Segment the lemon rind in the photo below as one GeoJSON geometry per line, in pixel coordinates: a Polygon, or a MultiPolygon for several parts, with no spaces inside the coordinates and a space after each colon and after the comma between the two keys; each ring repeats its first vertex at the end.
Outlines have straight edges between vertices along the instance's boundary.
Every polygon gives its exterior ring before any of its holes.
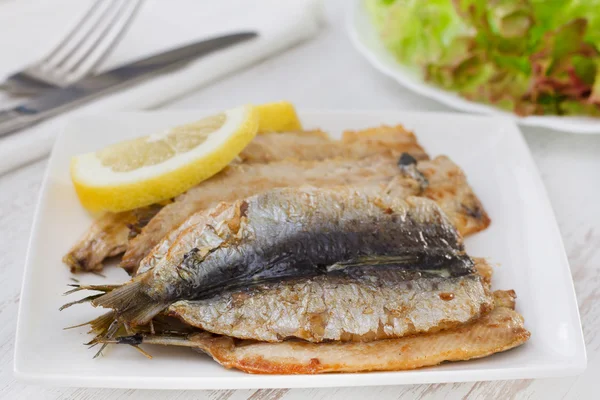
{"type": "MultiPolygon", "coordinates": [[[[148,205],[177,196],[192,187],[216,174],[224,168],[241,152],[257,133],[259,124],[259,115],[253,106],[245,106],[225,112],[228,117],[235,115],[242,110],[242,119],[237,120],[238,126],[233,132],[225,137],[214,147],[204,147],[210,151],[197,152],[193,150],[184,154],[186,162],[180,162],[165,166],[161,170],[159,165],[144,168],[152,168],[152,173],[146,172],[135,180],[125,179],[113,184],[107,184],[101,180],[93,179],[86,180],[82,173],[81,157],[73,158],[71,165],[71,174],[77,194],[83,206],[91,211],[109,211],[118,212],[148,205]]],[[[225,127],[227,123],[214,133],[218,133],[225,127]]]]}

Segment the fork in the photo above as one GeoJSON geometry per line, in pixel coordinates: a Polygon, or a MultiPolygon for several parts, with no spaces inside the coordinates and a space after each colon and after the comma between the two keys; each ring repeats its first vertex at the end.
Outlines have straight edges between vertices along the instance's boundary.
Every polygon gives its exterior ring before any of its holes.
{"type": "Polygon", "coordinates": [[[141,7],[144,0],[96,0],[84,16],[58,45],[45,57],[38,62],[8,77],[4,82],[0,84],[0,88],[12,95],[32,95],[38,92],[55,87],[65,87],[95,72],[97,68],[123,36],[141,7]]]}

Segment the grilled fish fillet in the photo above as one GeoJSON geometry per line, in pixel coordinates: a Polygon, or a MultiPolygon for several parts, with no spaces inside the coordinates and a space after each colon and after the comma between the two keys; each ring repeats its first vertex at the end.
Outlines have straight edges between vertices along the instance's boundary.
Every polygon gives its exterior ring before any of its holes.
{"type": "Polygon", "coordinates": [[[440,208],[432,200],[411,196],[405,201],[398,197],[378,192],[361,191],[345,186],[336,189],[292,188],[277,189],[232,203],[209,224],[197,227],[176,239],[185,241],[188,251],[180,258],[173,260],[168,256],[154,267],[122,286],[93,300],[92,305],[114,309],[118,319],[132,326],[146,324],[159,312],[177,300],[193,300],[211,296],[226,290],[250,286],[267,279],[277,279],[319,275],[335,271],[341,273],[364,265],[399,266],[418,271],[447,271],[450,277],[467,275],[474,272],[472,259],[465,254],[462,239],[440,208]]]}
{"type": "Polygon", "coordinates": [[[142,343],[191,347],[202,351],[227,368],[235,368],[248,373],[273,374],[313,374],[337,372],[355,372],[408,370],[435,365],[448,361],[458,361],[480,358],[511,349],[525,343],[531,335],[525,328],[523,317],[514,310],[514,300],[515,296],[513,291],[498,291],[494,293],[495,307],[491,312],[470,323],[451,329],[399,338],[366,342],[340,342],[312,343],[304,341],[290,340],[278,343],[258,342],[250,340],[240,340],[225,336],[220,336],[205,332],[184,336],[138,335],[131,337],[122,337],[110,342],[138,345],[142,343]]]}
{"type": "MultiPolygon", "coordinates": [[[[386,269],[365,267],[352,270],[350,274],[320,276],[306,279],[264,283],[247,289],[223,293],[206,300],[182,301],[173,304],[167,311],[171,316],[179,318],[186,326],[199,328],[209,332],[237,338],[275,342],[292,337],[314,342],[326,340],[351,341],[369,341],[404,336],[419,332],[430,332],[451,327],[481,316],[493,307],[490,286],[493,269],[484,258],[474,258],[476,274],[453,278],[443,278],[438,274],[422,271],[418,272],[400,268],[386,269]]],[[[496,292],[502,294],[508,294],[512,292],[496,292]]]]}
{"type": "Polygon", "coordinates": [[[287,159],[308,160],[321,160],[331,158],[348,158],[357,159],[383,153],[398,157],[403,153],[408,153],[418,160],[425,160],[430,158],[418,143],[414,134],[404,129],[400,124],[396,126],[385,126],[357,131],[347,131],[343,133],[341,140],[332,140],[327,133],[318,130],[284,133],[275,133],[260,135],[253,140],[239,156],[240,160],[245,163],[265,163],[287,159]]]}
{"type": "Polygon", "coordinates": [[[97,219],[83,236],[63,258],[63,262],[70,267],[72,273],[83,271],[98,271],[102,269],[103,259],[123,253],[126,249],[129,238],[147,224],[149,220],[155,216],[163,206],[153,205],[129,211],[117,213],[108,213],[97,219]]]}
{"type": "MultiPolygon", "coordinates": [[[[185,220],[197,212],[210,207],[220,200],[230,201],[274,188],[296,186],[307,184],[319,187],[326,187],[340,185],[356,185],[369,180],[376,182],[383,176],[393,176],[391,170],[396,167],[396,159],[382,155],[372,159],[364,159],[360,162],[349,160],[328,160],[317,162],[295,162],[287,161],[262,165],[234,166],[181,196],[173,203],[163,208],[138,235],[130,243],[122,261],[122,266],[131,272],[141,265],[142,270],[146,270],[162,257],[174,239],[186,228],[194,224],[195,220],[185,220]],[[182,224],[181,229],[175,229],[182,224]]],[[[405,195],[415,195],[428,197],[436,201],[451,219],[461,234],[465,235],[485,229],[491,222],[479,200],[473,192],[460,168],[444,155],[430,161],[421,161],[416,164],[417,174],[424,176],[429,183],[425,186],[413,176],[403,176],[397,168],[396,173],[399,179],[404,179],[405,195]]]]}
{"type": "MultiPolygon", "coordinates": [[[[339,157],[358,159],[382,153],[396,156],[406,151],[421,161],[429,158],[417,141],[413,133],[405,130],[401,125],[391,127],[386,126],[362,131],[345,133],[341,141],[332,141],[326,133],[317,130],[313,131],[281,133],[269,133],[257,136],[240,155],[234,164],[243,163],[247,164],[266,163],[288,159],[293,160],[320,160],[339,157]]],[[[148,208],[119,213],[108,213],[98,219],[94,223],[63,259],[73,272],[80,271],[97,271],[102,269],[102,262],[106,257],[118,255],[126,250],[130,239],[160,210],[161,206],[156,205],[148,208]],[[151,215],[145,211],[152,211],[151,215]]],[[[131,265],[137,266],[137,261],[125,261],[124,266],[131,269],[131,265]]],[[[236,192],[228,187],[227,191],[236,192]]]]}
{"type": "Polygon", "coordinates": [[[482,204],[471,188],[464,173],[455,163],[445,156],[439,156],[431,161],[422,161],[417,164],[418,170],[425,176],[429,183],[421,196],[429,198],[438,203],[453,222],[461,234],[465,236],[481,231],[488,227],[491,221],[482,204]]]}
{"type": "Polygon", "coordinates": [[[193,301],[180,301],[169,307],[168,313],[179,318],[187,324],[209,332],[241,339],[249,339],[267,342],[276,342],[291,338],[303,339],[310,342],[337,341],[369,341],[401,337],[413,334],[452,328],[478,318],[493,308],[493,298],[480,276],[476,273],[449,278],[443,269],[433,272],[411,270],[400,267],[377,267],[354,269],[343,275],[330,274],[310,278],[266,283],[249,289],[223,293],[209,299],[193,301]]]}
{"type": "MultiPolygon", "coordinates": [[[[359,160],[336,159],[317,162],[294,162],[288,161],[277,163],[233,167],[224,172],[222,178],[208,181],[203,186],[207,193],[193,202],[182,199],[178,206],[165,208],[145,230],[150,230],[165,218],[170,222],[174,217],[170,216],[171,211],[179,216],[192,213],[187,219],[177,227],[168,232],[142,261],[138,263],[137,259],[132,264],[140,268],[134,272],[142,273],[153,267],[169,253],[168,258],[173,262],[179,262],[183,256],[190,248],[185,240],[180,240],[176,246],[172,246],[176,239],[185,232],[195,229],[198,225],[215,224],[214,218],[228,208],[227,204],[218,205],[211,209],[219,201],[232,201],[280,187],[291,187],[309,184],[314,187],[324,188],[342,185],[357,187],[373,186],[383,192],[387,192],[401,198],[419,194],[424,190],[420,182],[412,177],[402,174],[396,163],[396,158],[385,156],[378,156],[359,160]],[[230,190],[231,186],[239,188],[234,192],[230,190]],[[192,212],[203,209],[208,209],[207,211],[192,212]]],[[[129,256],[136,247],[138,241],[134,241],[124,259],[123,264],[130,260],[129,256]]],[[[161,231],[168,222],[164,222],[157,226],[161,231]]]]}
{"type": "Polygon", "coordinates": [[[484,357],[516,347],[528,340],[530,333],[524,328],[522,316],[513,310],[505,307],[497,307],[490,313],[477,320],[469,325],[435,333],[364,343],[355,343],[351,342],[318,344],[295,341],[289,341],[281,343],[252,343],[238,342],[228,337],[216,337],[203,333],[190,337],[190,341],[225,367],[238,369],[251,373],[274,374],[311,374],[335,372],[354,372],[407,370],[436,365],[446,361],[458,361],[484,357]]]}

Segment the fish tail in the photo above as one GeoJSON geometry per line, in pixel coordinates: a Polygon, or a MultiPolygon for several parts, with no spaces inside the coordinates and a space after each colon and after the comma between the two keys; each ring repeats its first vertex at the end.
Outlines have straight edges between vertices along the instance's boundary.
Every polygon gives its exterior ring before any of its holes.
{"type": "Polygon", "coordinates": [[[110,311],[93,320],[88,322],[91,328],[89,332],[96,335],[105,336],[116,318],[114,311],[110,311]]]}
{"type": "Polygon", "coordinates": [[[81,291],[85,290],[98,291],[106,293],[118,288],[123,285],[86,285],[74,284],[70,284],[66,286],[72,287],[74,288],[62,294],[64,295],[69,295],[81,291]]]}
{"type": "Polygon", "coordinates": [[[97,295],[92,295],[79,300],[78,300],[71,302],[65,304],[59,308],[59,312],[74,305],[88,302],[92,302],[94,299],[98,298],[104,294],[95,294],[97,295]]]}
{"type": "MultiPolygon", "coordinates": [[[[114,285],[82,286],[76,285],[72,291],[87,290],[94,290],[102,292],[64,305],[61,310],[75,304],[89,302],[93,305],[112,309],[112,310],[88,322],[70,327],[66,329],[88,325],[92,328],[88,331],[96,336],[85,345],[92,347],[100,344],[100,348],[93,358],[99,357],[105,348],[118,337],[126,335],[138,334],[138,327],[142,330],[147,329],[143,325],[150,323],[150,330],[154,332],[154,326],[151,319],[161,312],[169,303],[157,302],[144,292],[141,282],[137,280],[120,286],[114,285]]],[[[147,357],[152,358],[149,354],[135,344],[130,345],[147,357]]]]}
{"type": "Polygon", "coordinates": [[[100,348],[94,356],[94,359],[102,355],[102,351],[109,345],[102,340],[111,339],[122,334],[125,330],[125,325],[114,319],[114,313],[110,312],[91,322],[92,328],[91,332],[95,331],[99,332],[91,341],[85,344],[91,348],[99,344],[101,344],[100,348]],[[111,322],[110,317],[113,317],[111,322]]]}
{"type": "Polygon", "coordinates": [[[148,325],[135,327],[134,329],[128,329],[122,325],[118,326],[114,326],[114,311],[102,316],[91,322],[93,328],[92,332],[97,334],[95,338],[87,344],[94,345],[101,344],[101,348],[97,355],[107,346],[111,344],[123,344],[131,346],[148,358],[152,358],[151,355],[138,346],[141,344],[154,344],[189,347],[197,347],[193,340],[194,334],[198,334],[197,329],[191,327],[185,324],[176,318],[166,316],[161,314],[151,321],[148,325]]]}
{"type": "Polygon", "coordinates": [[[150,320],[164,309],[169,303],[157,301],[146,294],[143,290],[142,283],[138,280],[123,285],[91,300],[92,305],[113,309],[115,313],[115,317],[129,326],[134,326],[147,324],[150,320]]]}
{"type": "Polygon", "coordinates": [[[69,326],[62,329],[66,330],[85,326],[90,325],[91,329],[89,333],[93,333],[97,334],[102,333],[106,330],[115,319],[115,315],[113,311],[109,311],[111,312],[106,313],[95,319],[82,323],[75,325],[69,326]]]}

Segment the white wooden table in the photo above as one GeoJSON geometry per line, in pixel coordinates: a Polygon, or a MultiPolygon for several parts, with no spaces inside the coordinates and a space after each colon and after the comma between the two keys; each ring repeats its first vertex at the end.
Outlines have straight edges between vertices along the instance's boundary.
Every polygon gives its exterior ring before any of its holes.
{"type": "MultiPolygon", "coordinates": [[[[40,160],[0,177],[0,399],[109,399],[113,400],[156,399],[272,400],[309,398],[333,400],[342,399],[491,398],[580,399],[597,398],[600,379],[600,136],[580,136],[529,128],[523,130],[545,184],[557,217],[568,254],[575,283],[588,354],[588,369],[581,376],[556,379],[359,388],[272,390],[209,391],[202,392],[57,388],[37,387],[16,382],[12,375],[13,351],[16,320],[23,266],[31,224],[46,160],[40,160]]],[[[344,33],[343,5],[341,0],[325,3],[329,23],[319,37],[190,96],[168,105],[164,108],[219,108],[250,102],[258,103],[282,99],[292,100],[299,108],[326,109],[374,109],[449,110],[443,106],[409,93],[376,72],[355,53],[344,33]]]]}

